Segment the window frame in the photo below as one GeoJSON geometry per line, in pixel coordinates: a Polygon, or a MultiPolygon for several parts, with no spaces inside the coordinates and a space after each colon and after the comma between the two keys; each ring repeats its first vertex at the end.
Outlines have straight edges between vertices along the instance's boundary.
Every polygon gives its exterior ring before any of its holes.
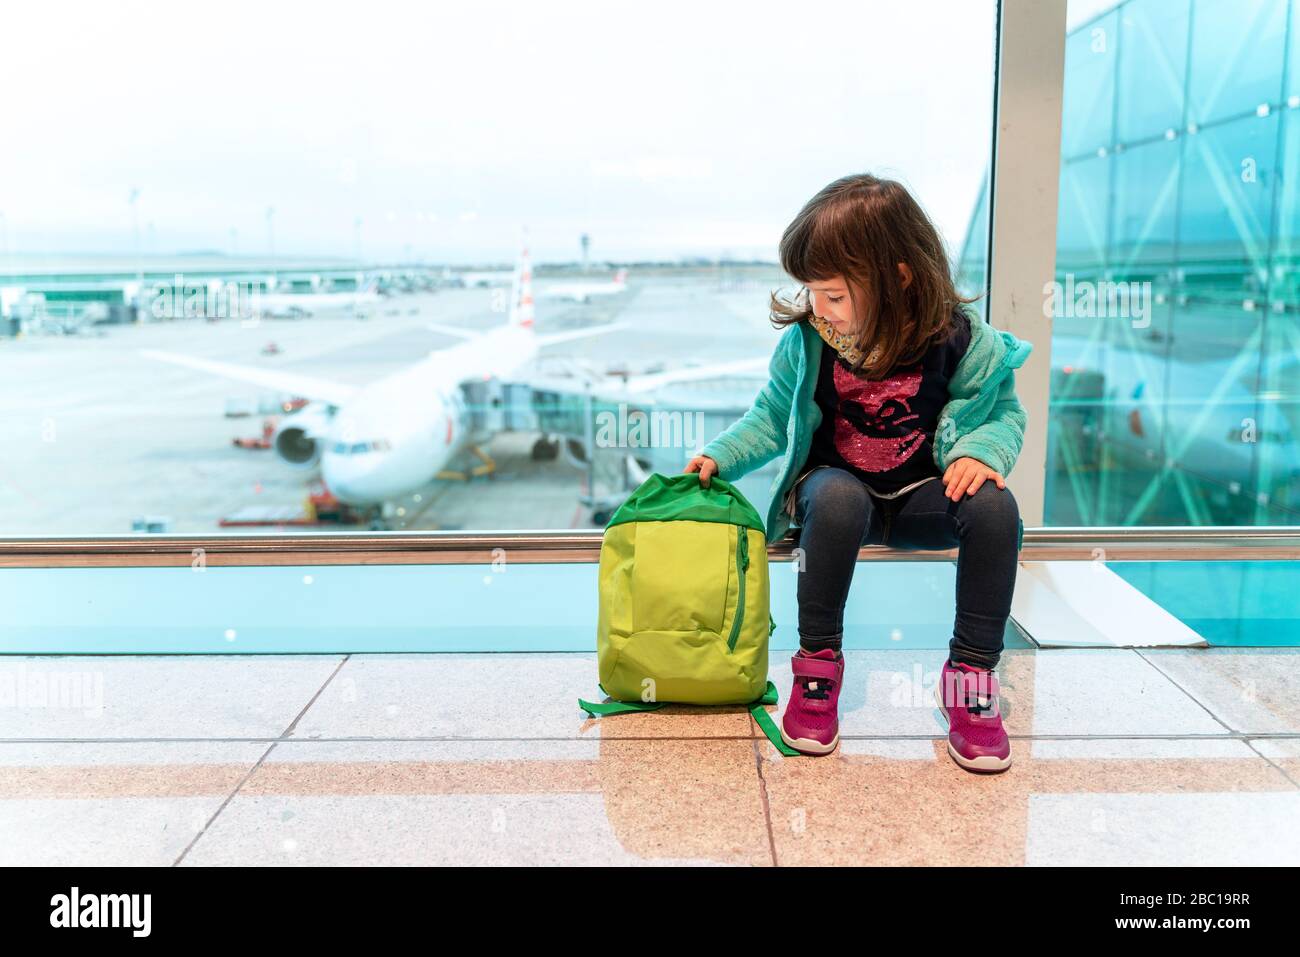
{"type": "MultiPolygon", "coordinates": [[[[1043,312],[1044,290],[1054,281],[1062,119],[1067,0],[999,0],[997,11],[987,268],[984,286],[992,323],[1035,345],[1028,362],[1017,371],[1017,390],[1029,416],[1025,442],[1011,480],[1026,527],[1021,560],[1096,560],[1099,548],[1108,560],[1294,560],[1300,558],[1300,527],[1041,527],[1045,494],[1052,332],[1052,320],[1043,312]]],[[[160,566],[192,564],[200,558],[214,565],[283,565],[492,563],[504,548],[512,561],[530,563],[598,562],[603,529],[584,530],[328,533],[92,536],[88,537],[0,537],[0,567],[160,566]]],[[[952,560],[956,552],[905,552],[879,546],[864,546],[861,560],[915,561],[952,560]]],[[[773,560],[792,560],[790,539],[768,546],[773,560]]]]}

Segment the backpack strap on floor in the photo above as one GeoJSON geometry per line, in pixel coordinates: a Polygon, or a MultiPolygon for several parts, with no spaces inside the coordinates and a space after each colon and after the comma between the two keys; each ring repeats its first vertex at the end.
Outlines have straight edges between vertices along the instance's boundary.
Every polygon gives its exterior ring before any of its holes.
{"type": "Polygon", "coordinates": [[[756,704],[750,707],[750,714],[773,746],[782,754],[786,756],[796,756],[800,753],[786,744],[782,738],[779,730],[762,704],[756,704]]]}
{"type": "Polygon", "coordinates": [[[654,711],[663,707],[665,703],[661,702],[646,703],[642,702],[626,702],[612,701],[601,703],[594,703],[578,698],[579,707],[591,717],[601,717],[625,713],[654,711]]]}
{"type": "MultiPolygon", "coordinates": [[[[769,679],[763,695],[750,706],[749,713],[771,743],[784,756],[797,756],[801,753],[787,745],[782,738],[779,730],[766,710],[766,706],[779,704],[779,691],[769,679]]],[[[656,711],[664,706],[666,702],[629,702],[611,701],[599,703],[578,699],[579,707],[593,718],[629,713],[656,711]]]]}
{"type": "Polygon", "coordinates": [[[773,682],[769,680],[763,696],[750,706],[750,715],[765,735],[771,744],[784,756],[798,756],[799,752],[786,744],[774,722],[764,706],[777,704],[779,699],[779,693],[773,682]]]}

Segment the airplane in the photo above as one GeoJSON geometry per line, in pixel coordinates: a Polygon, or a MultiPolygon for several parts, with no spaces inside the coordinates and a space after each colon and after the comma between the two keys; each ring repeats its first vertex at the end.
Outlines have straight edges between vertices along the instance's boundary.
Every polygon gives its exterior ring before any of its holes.
{"type": "Polygon", "coordinates": [[[320,468],[322,478],[335,497],[346,504],[382,509],[383,504],[424,487],[458,456],[486,438],[473,433],[464,387],[472,382],[523,383],[551,392],[590,396],[604,402],[643,402],[649,392],[666,384],[768,369],[767,356],[625,378],[616,384],[588,369],[568,376],[549,375],[538,367],[539,352],[552,345],[609,333],[628,324],[619,322],[549,334],[535,331],[531,270],[527,248],[523,249],[516,271],[507,323],[480,333],[432,322],[426,327],[461,340],[452,346],[432,351],[423,359],[366,385],[351,385],[291,371],[247,366],[150,349],[139,351],[145,357],[306,398],[309,403],[282,419],[271,442],[276,455],[288,465],[301,469],[320,468]]]}
{"type": "Polygon", "coordinates": [[[565,299],[582,303],[588,303],[594,298],[621,294],[627,290],[626,280],[628,272],[627,268],[620,268],[610,282],[588,282],[547,284],[542,289],[543,298],[565,299]]]}

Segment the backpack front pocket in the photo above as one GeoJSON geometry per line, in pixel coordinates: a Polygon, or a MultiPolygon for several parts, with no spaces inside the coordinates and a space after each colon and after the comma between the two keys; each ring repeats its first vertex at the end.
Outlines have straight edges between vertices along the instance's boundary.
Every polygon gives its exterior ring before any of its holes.
{"type": "Polygon", "coordinates": [[[732,533],[735,526],[714,522],[666,522],[644,521],[636,524],[634,558],[630,585],[633,631],[699,631],[725,635],[723,628],[731,623],[727,616],[729,591],[736,551],[732,533]]]}

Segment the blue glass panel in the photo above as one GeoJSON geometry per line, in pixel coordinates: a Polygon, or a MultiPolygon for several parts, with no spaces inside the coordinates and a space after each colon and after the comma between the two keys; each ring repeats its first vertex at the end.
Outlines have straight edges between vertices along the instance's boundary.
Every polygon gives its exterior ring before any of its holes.
{"type": "Polygon", "coordinates": [[[1047,488],[1047,524],[1059,525],[1179,524],[1183,521],[1155,522],[1148,513],[1169,514],[1163,506],[1163,451],[1166,445],[1167,359],[1169,351],[1170,305],[1167,297],[1150,304],[1150,314],[1140,320],[1110,313],[1056,321],[1053,344],[1047,488]]]}
{"type": "Polygon", "coordinates": [[[1257,466],[1252,487],[1254,524],[1286,525],[1300,524],[1300,319],[1293,307],[1290,311],[1272,310],[1265,318],[1265,341],[1259,370],[1257,428],[1253,438],[1257,445],[1257,466]]]}
{"type": "Polygon", "coordinates": [[[1063,105],[1062,154],[1069,158],[1113,144],[1113,111],[1115,91],[1115,73],[1118,14],[1113,11],[1067,37],[1063,105]]]}
{"type": "Polygon", "coordinates": [[[1300,590],[1295,587],[1300,571],[1294,562],[1207,562],[1181,561],[1144,563],[1112,562],[1106,566],[1193,629],[1214,646],[1267,647],[1300,645],[1300,590]]]}
{"type": "MultiPolygon", "coordinates": [[[[597,563],[501,565],[308,566],[173,568],[0,568],[0,606],[8,611],[4,630],[0,630],[0,654],[256,654],[350,652],[595,651],[596,642],[597,563]]],[[[947,648],[955,611],[955,565],[950,561],[915,563],[860,562],[844,615],[845,648],[947,648]]],[[[791,652],[798,647],[795,564],[771,564],[771,613],[777,625],[770,644],[774,652],[791,652]]],[[[1004,639],[1007,648],[1029,647],[1011,623],[1004,639]]]]}
{"type": "Polygon", "coordinates": [[[1058,212],[1057,273],[1069,270],[1078,272],[1094,270],[1103,265],[1106,259],[1107,227],[1107,209],[1112,165],[1109,158],[1092,157],[1068,162],[1062,167],[1058,212]]]}
{"type": "Polygon", "coordinates": [[[1124,150],[1113,157],[1115,188],[1112,260],[1116,268],[1126,272],[1134,266],[1170,267],[1175,259],[1174,244],[1176,235],[1179,164],[1181,145],[1177,140],[1160,140],[1124,150]]]}
{"type": "Polygon", "coordinates": [[[1287,63],[1284,98],[1289,101],[1291,97],[1300,97],[1300,23],[1296,23],[1300,15],[1300,0],[1291,0],[1291,9],[1288,29],[1289,33],[1287,56],[1287,63]]]}
{"type": "Polygon", "coordinates": [[[1118,140],[1127,142],[1163,135],[1166,130],[1181,128],[1183,124],[1184,88],[1186,73],[1188,14],[1190,0],[1133,0],[1121,7],[1121,32],[1119,57],[1118,140]]]}
{"type": "Polygon", "coordinates": [[[1277,188],[1277,208],[1273,254],[1271,300],[1285,302],[1293,312],[1300,304],[1300,187],[1295,168],[1300,156],[1300,110],[1289,110],[1279,118],[1282,125],[1282,151],[1284,171],[1277,188]]]}
{"type": "Polygon", "coordinates": [[[1242,304],[1188,303],[1177,310],[1173,322],[1171,354],[1163,373],[1169,385],[1165,410],[1169,437],[1162,469],[1174,475],[1184,514],[1195,524],[1233,524],[1250,514],[1254,492],[1258,413],[1258,369],[1262,348],[1262,309],[1245,309],[1242,304]]]}
{"type": "Polygon", "coordinates": [[[1188,122],[1203,124],[1253,111],[1262,104],[1276,105],[1280,100],[1283,53],[1286,25],[1287,0],[1197,0],[1193,7],[1190,76],[1188,86],[1188,122]]]}
{"type": "Polygon", "coordinates": [[[1123,283],[1147,305],[1139,322],[1095,308],[1054,317],[1045,509],[1048,524],[1300,524],[1300,332],[1300,177],[1294,169],[1300,146],[1300,0],[1128,0],[1107,14],[1077,26],[1067,37],[1056,273],[1061,284],[1123,283]],[[1292,59],[1284,89],[1298,96],[1296,107],[1280,103],[1286,56],[1292,59]],[[1108,110],[1117,118],[1114,137],[1107,135],[1108,110]],[[1112,53],[1117,60],[1113,82],[1105,65],[1112,53]]]}
{"type": "Polygon", "coordinates": [[[1198,279],[1222,285],[1217,276],[1240,273],[1239,285],[1223,290],[1230,298],[1259,293],[1266,278],[1276,173],[1278,114],[1263,117],[1250,116],[1186,137],[1180,216],[1180,256],[1189,274],[1188,281],[1194,289],[1198,279]]]}

